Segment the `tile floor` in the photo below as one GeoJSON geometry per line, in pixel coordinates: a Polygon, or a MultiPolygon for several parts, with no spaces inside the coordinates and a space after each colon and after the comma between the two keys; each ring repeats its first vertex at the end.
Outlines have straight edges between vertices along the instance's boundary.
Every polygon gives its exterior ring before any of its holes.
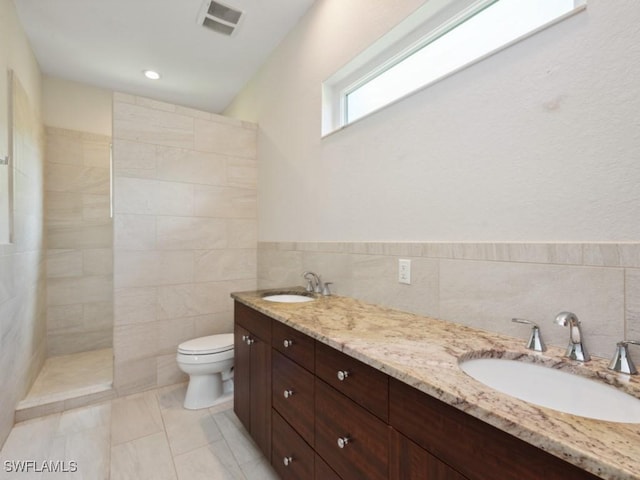
{"type": "Polygon", "coordinates": [[[187,384],[179,384],[112,400],[97,404],[25,421],[14,426],[0,454],[0,479],[14,479],[25,480],[50,478],[80,480],[126,479],[145,480],[227,480],[277,480],[277,476],[234,415],[231,400],[208,409],[192,411],[183,409],[182,404],[187,384]],[[71,468],[76,461],[77,471],[68,473],[32,472],[16,472],[17,461],[36,461],[38,470],[46,470],[45,465],[71,468]]]}

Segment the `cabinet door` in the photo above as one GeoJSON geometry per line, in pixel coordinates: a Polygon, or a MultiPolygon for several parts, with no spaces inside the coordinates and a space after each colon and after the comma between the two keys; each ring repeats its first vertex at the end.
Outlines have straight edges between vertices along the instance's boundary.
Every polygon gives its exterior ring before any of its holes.
{"type": "Polygon", "coordinates": [[[250,369],[251,373],[250,378],[250,422],[251,426],[250,431],[252,437],[268,459],[271,455],[271,347],[270,342],[265,341],[258,337],[251,336],[250,369]]]}
{"type": "Polygon", "coordinates": [[[466,480],[466,478],[419,446],[393,429],[391,440],[390,449],[390,480],[466,480]]]}
{"type": "Polygon", "coordinates": [[[251,375],[250,346],[246,343],[246,339],[249,338],[249,332],[237,323],[235,323],[234,330],[234,412],[249,433],[251,430],[251,387],[251,375]]]}

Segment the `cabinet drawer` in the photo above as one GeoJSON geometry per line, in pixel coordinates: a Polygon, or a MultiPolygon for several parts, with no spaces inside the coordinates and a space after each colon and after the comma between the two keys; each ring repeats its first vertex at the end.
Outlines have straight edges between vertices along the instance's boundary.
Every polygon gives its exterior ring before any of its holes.
{"type": "Polygon", "coordinates": [[[316,342],[316,375],[335,388],[386,422],[388,418],[388,376],[381,372],[337,350],[319,342],[316,342]],[[341,372],[347,375],[342,381],[338,376],[341,372]]]}
{"type": "Polygon", "coordinates": [[[234,304],[234,321],[251,332],[250,333],[271,344],[271,326],[272,320],[271,318],[236,301],[234,304]]]}
{"type": "Polygon", "coordinates": [[[595,480],[599,478],[531,445],[393,378],[390,382],[390,425],[471,480],[484,480],[490,478],[499,478],[503,480],[538,480],[543,477],[547,480],[595,480]]]}
{"type": "Polygon", "coordinates": [[[389,439],[390,429],[385,423],[366,410],[350,400],[323,381],[316,379],[315,420],[315,450],[343,480],[384,480],[388,479],[389,455],[389,439]],[[339,440],[347,440],[347,444],[339,445],[339,440]]]}
{"type": "Polygon", "coordinates": [[[277,351],[272,351],[272,365],[273,369],[272,380],[272,402],[273,406],[285,420],[295,428],[298,432],[309,444],[313,445],[314,421],[314,378],[312,374],[277,351]]]}
{"type": "Polygon", "coordinates": [[[315,342],[313,338],[278,321],[274,321],[272,327],[272,346],[276,349],[308,370],[314,372],[315,352],[315,342]]]}
{"type": "Polygon", "coordinates": [[[327,465],[321,457],[316,454],[315,457],[315,480],[341,480],[339,476],[327,465]]]}
{"type": "Polygon", "coordinates": [[[277,412],[273,409],[272,418],[272,447],[271,464],[282,480],[287,480],[314,479],[314,451],[277,412]]]}

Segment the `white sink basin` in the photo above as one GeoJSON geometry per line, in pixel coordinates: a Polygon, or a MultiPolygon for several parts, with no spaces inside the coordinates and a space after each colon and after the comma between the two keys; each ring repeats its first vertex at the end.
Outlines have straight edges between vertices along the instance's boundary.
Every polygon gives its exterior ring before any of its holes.
{"type": "Polygon", "coordinates": [[[463,360],[459,365],[464,372],[484,384],[501,392],[536,405],[579,416],[612,422],[631,423],[640,423],[640,400],[613,387],[578,375],[540,365],[512,360],[493,358],[463,360]]]}
{"type": "Polygon", "coordinates": [[[274,295],[268,295],[261,298],[267,301],[273,302],[286,303],[298,303],[309,302],[314,301],[314,298],[308,296],[293,294],[276,294],[274,295]]]}

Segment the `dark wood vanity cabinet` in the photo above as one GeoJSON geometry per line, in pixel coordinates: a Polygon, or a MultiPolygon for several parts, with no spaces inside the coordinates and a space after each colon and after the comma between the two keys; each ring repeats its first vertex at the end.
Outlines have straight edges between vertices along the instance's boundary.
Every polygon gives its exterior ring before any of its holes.
{"type": "Polygon", "coordinates": [[[282,479],[327,480],[540,480],[597,480],[595,476],[574,466],[373,368],[290,327],[236,302],[235,313],[235,379],[234,410],[282,479]]]}
{"type": "MultiPolygon", "coordinates": [[[[596,480],[597,477],[455,408],[395,379],[390,379],[390,408],[389,419],[393,428],[415,442],[427,455],[435,457],[458,472],[463,476],[454,478],[467,478],[471,480],[501,479],[506,480],[596,480]]],[[[406,467],[402,479],[417,479],[430,477],[414,476],[413,471],[406,467]]],[[[399,448],[406,444],[405,440],[399,439],[399,448]]],[[[419,470],[423,468],[410,458],[419,470]]]]}
{"type": "Polygon", "coordinates": [[[234,411],[238,417],[267,458],[271,457],[271,371],[271,318],[241,304],[236,301],[234,312],[235,317],[234,334],[234,411]]]}

